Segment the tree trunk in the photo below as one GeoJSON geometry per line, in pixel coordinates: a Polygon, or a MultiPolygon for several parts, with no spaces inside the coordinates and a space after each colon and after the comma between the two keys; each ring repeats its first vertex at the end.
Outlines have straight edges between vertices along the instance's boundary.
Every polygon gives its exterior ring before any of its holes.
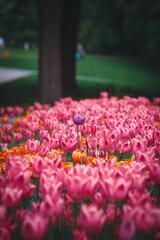
{"type": "Polygon", "coordinates": [[[62,29],[61,35],[62,61],[62,70],[63,68],[62,75],[62,80],[63,84],[62,87],[63,95],[66,96],[68,95],[75,96],[79,93],[78,88],[76,82],[76,61],[75,56],[77,44],[77,39],[79,27],[79,22],[81,6],[81,0],[63,0],[63,8],[62,29]]]}
{"type": "Polygon", "coordinates": [[[53,103],[54,100],[59,100],[63,96],[71,95],[76,97],[78,90],[76,83],[76,61],[75,57],[77,41],[78,28],[81,0],[39,0],[40,14],[40,41],[39,64],[39,72],[40,94],[40,99],[42,103],[53,103]]]}
{"type": "Polygon", "coordinates": [[[57,100],[62,97],[62,77],[61,54],[61,30],[62,8],[62,0],[40,0],[40,41],[39,64],[39,72],[40,94],[40,99],[42,103],[53,103],[54,100],[57,100]]]}

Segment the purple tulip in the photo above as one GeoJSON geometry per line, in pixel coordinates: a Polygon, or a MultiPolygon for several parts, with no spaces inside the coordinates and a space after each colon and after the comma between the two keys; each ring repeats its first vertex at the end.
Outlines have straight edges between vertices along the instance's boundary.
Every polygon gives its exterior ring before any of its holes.
{"type": "Polygon", "coordinates": [[[74,123],[77,125],[80,125],[84,123],[85,119],[85,115],[83,114],[82,114],[77,113],[73,114],[72,118],[74,123]]]}

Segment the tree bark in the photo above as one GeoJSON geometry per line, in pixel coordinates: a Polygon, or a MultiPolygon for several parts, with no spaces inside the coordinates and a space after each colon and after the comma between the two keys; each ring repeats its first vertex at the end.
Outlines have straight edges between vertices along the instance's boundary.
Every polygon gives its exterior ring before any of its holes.
{"type": "Polygon", "coordinates": [[[77,39],[79,28],[79,22],[81,6],[81,0],[63,0],[63,11],[62,26],[61,41],[61,45],[62,53],[61,51],[62,63],[62,70],[63,68],[62,75],[62,80],[63,84],[62,87],[62,91],[64,96],[69,95],[75,96],[79,94],[78,89],[76,82],[76,61],[75,56],[77,44],[77,39]]]}
{"type": "Polygon", "coordinates": [[[40,0],[39,4],[40,10],[40,40],[39,63],[39,77],[40,95],[40,99],[42,103],[52,103],[56,100],[58,100],[62,97],[67,95],[76,96],[78,92],[76,81],[76,61],[75,57],[78,31],[81,0],[40,0]]]}
{"type": "Polygon", "coordinates": [[[61,54],[61,32],[62,10],[62,0],[40,0],[40,40],[39,63],[39,72],[40,94],[40,99],[42,103],[53,103],[54,100],[57,100],[62,97],[62,77],[61,54]]]}

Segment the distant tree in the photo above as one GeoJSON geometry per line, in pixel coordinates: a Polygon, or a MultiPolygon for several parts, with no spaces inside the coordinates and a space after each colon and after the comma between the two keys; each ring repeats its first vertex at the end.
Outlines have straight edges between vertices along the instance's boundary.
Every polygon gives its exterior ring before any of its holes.
{"type": "Polygon", "coordinates": [[[160,56],[160,11],[160,1],[158,0],[114,0],[110,1],[104,0],[88,0],[83,2],[81,20],[80,30],[79,35],[80,40],[84,43],[86,48],[88,52],[106,54],[130,54],[156,57],[160,56]]]}
{"type": "Polygon", "coordinates": [[[76,94],[78,90],[75,77],[76,69],[75,54],[76,50],[77,38],[79,22],[79,16],[80,12],[81,0],[39,0],[40,18],[40,43],[39,66],[40,94],[41,100],[43,102],[48,102],[52,103],[53,101],[65,96],[72,94],[72,95],[76,94]]]}
{"type": "Polygon", "coordinates": [[[116,5],[120,12],[121,11],[124,17],[123,19],[122,30],[124,34],[127,44],[131,46],[134,52],[135,52],[140,55],[147,55],[152,57],[156,57],[160,56],[160,17],[159,19],[160,13],[160,1],[158,0],[153,0],[155,1],[149,0],[140,0],[130,1],[130,2],[126,0],[116,0],[116,5]]]}
{"type": "Polygon", "coordinates": [[[38,44],[38,30],[39,24],[37,6],[37,1],[33,0],[22,0],[24,1],[17,0],[11,1],[13,0],[0,0],[0,33],[4,38],[8,46],[14,39],[14,43],[18,46],[22,46],[23,42],[27,41],[30,43],[38,44]]]}

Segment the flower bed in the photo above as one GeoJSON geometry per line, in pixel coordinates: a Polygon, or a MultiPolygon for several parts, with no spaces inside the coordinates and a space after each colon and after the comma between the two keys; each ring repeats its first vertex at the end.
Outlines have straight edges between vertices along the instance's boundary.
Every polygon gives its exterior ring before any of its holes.
{"type": "Polygon", "coordinates": [[[134,239],[160,239],[160,106],[160,99],[156,98],[151,101],[144,97],[132,98],[125,95],[122,100],[115,97],[109,98],[107,93],[102,92],[99,99],[84,99],[77,102],[71,98],[65,98],[55,102],[53,106],[45,104],[36,103],[25,110],[19,106],[0,109],[1,118],[0,133],[1,150],[0,157],[0,239],[48,240],[52,239],[81,240],[104,239],[108,240],[115,239],[127,240],[134,239]]]}

